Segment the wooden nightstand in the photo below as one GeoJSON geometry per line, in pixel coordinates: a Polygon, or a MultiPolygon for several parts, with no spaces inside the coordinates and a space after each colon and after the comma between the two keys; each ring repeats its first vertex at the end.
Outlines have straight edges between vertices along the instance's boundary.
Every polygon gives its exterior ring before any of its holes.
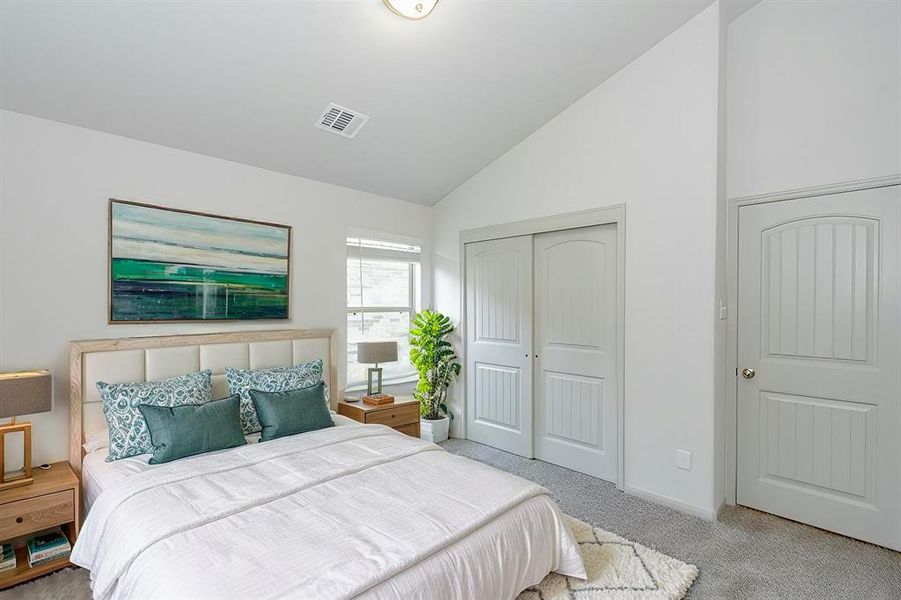
{"type": "Polygon", "coordinates": [[[34,468],[33,473],[33,484],[0,491],[0,542],[12,542],[16,548],[17,566],[14,570],[0,572],[0,589],[6,588],[71,565],[66,557],[32,568],[28,567],[27,554],[25,543],[34,534],[60,526],[73,546],[77,536],[80,517],[80,506],[79,481],[66,461],[52,464],[49,470],[34,468]]]}
{"type": "Polygon", "coordinates": [[[397,396],[393,404],[377,406],[365,404],[361,401],[354,403],[338,402],[338,413],[362,423],[370,424],[374,423],[386,425],[413,437],[420,438],[420,411],[418,401],[410,397],[397,396]]]}

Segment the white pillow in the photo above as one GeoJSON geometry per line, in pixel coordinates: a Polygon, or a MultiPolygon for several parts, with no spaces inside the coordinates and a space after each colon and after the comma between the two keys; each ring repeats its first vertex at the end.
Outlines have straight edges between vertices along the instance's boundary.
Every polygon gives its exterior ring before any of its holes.
{"type": "Polygon", "coordinates": [[[85,435],[85,442],[82,446],[87,453],[92,453],[108,447],[109,443],[109,436],[107,428],[91,432],[85,435]]]}

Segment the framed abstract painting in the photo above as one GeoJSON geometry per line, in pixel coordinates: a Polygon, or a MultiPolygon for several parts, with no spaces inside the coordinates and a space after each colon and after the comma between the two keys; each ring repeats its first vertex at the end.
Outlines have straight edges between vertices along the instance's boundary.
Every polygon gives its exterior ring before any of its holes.
{"type": "Polygon", "coordinates": [[[291,226],[289,226],[168,208],[111,198],[109,208],[109,323],[289,319],[291,226]]]}

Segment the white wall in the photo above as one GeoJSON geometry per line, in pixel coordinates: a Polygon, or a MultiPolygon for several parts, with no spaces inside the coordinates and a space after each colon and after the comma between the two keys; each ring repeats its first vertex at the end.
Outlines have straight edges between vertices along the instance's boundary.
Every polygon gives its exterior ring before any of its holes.
{"type": "MultiPolygon", "coordinates": [[[[345,327],[345,231],[350,226],[429,239],[431,228],[431,208],[28,116],[0,111],[0,324],[0,370],[48,367],[54,378],[53,412],[28,417],[33,423],[35,463],[65,460],[68,454],[68,342],[75,339],[271,328],[345,327]],[[107,325],[107,204],[110,197],[139,200],[163,205],[293,225],[291,321],[231,323],[143,325],[107,325]]],[[[424,290],[430,289],[428,264],[423,265],[424,290]]],[[[424,257],[431,256],[426,243],[424,257]]]]}
{"type": "MultiPolygon", "coordinates": [[[[716,3],[519,144],[436,205],[434,219],[435,270],[434,293],[436,308],[460,319],[459,231],[471,228],[622,203],[626,204],[625,445],[626,485],[631,489],[662,496],[703,514],[713,510],[719,502],[714,497],[714,333],[719,7],[716,3]],[[675,469],[676,448],[693,452],[693,471],[675,469]]],[[[455,386],[453,404],[458,415],[463,406],[462,386],[455,386]]]]}
{"type": "Polygon", "coordinates": [[[792,1],[764,0],[728,26],[728,196],[736,197],[900,174],[901,168],[901,3],[896,0],[792,1]]]}

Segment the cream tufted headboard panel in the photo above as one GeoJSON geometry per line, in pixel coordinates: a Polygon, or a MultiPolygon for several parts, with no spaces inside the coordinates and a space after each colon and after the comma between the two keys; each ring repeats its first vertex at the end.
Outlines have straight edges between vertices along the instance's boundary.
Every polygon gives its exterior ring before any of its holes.
{"type": "Polygon", "coordinates": [[[85,433],[105,429],[106,425],[96,387],[96,382],[121,383],[158,380],[206,369],[213,370],[213,398],[222,398],[228,395],[224,372],[226,367],[260,369],[297,364],[318,359],[324,360],[324,373],[328,381],[332,408],[336,407],[340,396],[337,386],[337,342],[336,329],[288,330],[255,331],[74,341],[70,345],[70,465],[80,476],[85,433]]]}

